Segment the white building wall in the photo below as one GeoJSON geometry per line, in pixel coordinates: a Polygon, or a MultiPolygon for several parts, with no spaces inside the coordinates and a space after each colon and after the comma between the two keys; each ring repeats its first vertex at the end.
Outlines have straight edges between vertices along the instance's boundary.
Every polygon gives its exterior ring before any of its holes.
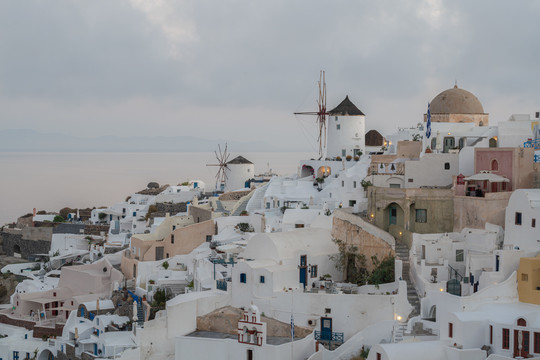
{"type": "Polygon", "coordinates": [[[326,157],[331,158],[339,157],[344,158],[348,155],[354,156],[355,154],[354,150],[361,150],[365,155],[365,116],[361,115],[355,116],[329,116],[327,122],[327,146],[326,157]]]}
{"type": "Polygon", "coordinates": [[[452,177],[459,174],[459,158],[458,154],[428,154],[423,155],[418,161],[406,161],[405,166],[405,188],[418,188],[422,186],[444,186],[452,184],[452,177]],[[450,168],[447,169],[445,165],[450,168]]]}
{"type": "Polygon", "coordinates": [[[245,188],[245,182],[250,179],[254,177],[254,164],[228,164],[226,169],[226,173],[227,177],[225,187],[225,192],[239,190],[245,188]]]}
{"type": "Polygon", "coordinates": [[[540,189],[517,189],[511,196],[506,210],[505,221],[505,245],[511,245],[519,247],[519,249],[540,250],[540,189]],[[516,223],[516,213],[521,212],[521,225],[516,223]],[[532,226],[532,219],[536,219],[535,227],[532,226]],[[535,208],[531,205],[535,203],[535,208]]]}

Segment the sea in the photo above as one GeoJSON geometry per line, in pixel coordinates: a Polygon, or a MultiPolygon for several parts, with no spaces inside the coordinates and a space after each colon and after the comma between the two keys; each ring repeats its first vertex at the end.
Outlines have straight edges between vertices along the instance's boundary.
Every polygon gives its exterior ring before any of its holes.
{"type": "MultiPolygon", "coordinates": [[[[32,212],[34,207],[38,210],[57,211],[64,207],[81,208],[107,206],[123,201],[128,195],[146,188],[148,182],[157,182],[161,185],[165,184],[176,185],[188,180],[201,180],[205,182],[207,191],[214,190],[218,166],[207,166],[207,164],[217,164],[218,160],[213,152],[169,152],[153,153],[121,152],[84,152],[80,153],[58,152],[0,152],[0,225],[16,221],[17,217],[32,212]]],[[[317,156],[310,152],[247,152],[240,154],[230,154],[229,160],[240,155],[254,163],[256,174],[271,171],[280,175],[296,174],[301,160],[317,156]]]]}

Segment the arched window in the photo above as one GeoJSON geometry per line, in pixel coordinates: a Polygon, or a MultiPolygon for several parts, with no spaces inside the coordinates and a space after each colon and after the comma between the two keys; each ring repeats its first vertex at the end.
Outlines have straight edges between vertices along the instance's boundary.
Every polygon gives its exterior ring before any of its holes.
{"type": "Polygon", "coordinates": [[[517,325],[520,326],[526,326],[526,320],[522,318],[519,318],[517,321],[517,325]]]}
{"type": "Polygon", "coordinates": [[[489,147],[492,148],[496,148],[497,146],[497,138],[495,137],[489,139],[489,147]]]}
{"type": "Polygon", "coordinates": [[[494,171],[498,171],[498,161],[495,159],[494,158],[491,162],[491,170],[494,171]]]}

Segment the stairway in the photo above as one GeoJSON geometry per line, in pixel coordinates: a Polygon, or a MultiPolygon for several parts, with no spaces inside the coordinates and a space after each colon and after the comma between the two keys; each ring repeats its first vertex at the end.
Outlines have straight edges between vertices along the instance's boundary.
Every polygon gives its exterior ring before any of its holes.
{"type": "Polygon", "coordinates": [[[395,246],[396,257],[402,261],[402,279],[407,282],[407,298],[409,302],[414,308],[409,317],[410,318],[416,316],[420,314],[420,301],[413,284],[410,278],[410,271],[409,250],[406,244],[396,241],[395,246]]]}
{"type": "Polygon", "coordinates": [[[144,322],[145,317],[144,313],[144,309],[142,303],[141,301],[137,302],[137,321],[141,326],[144,322]]]}
{"type": "Polygon", "coordinates": [[[265,193],[268,186],[268,184],[266,184],[256,189],[252,197],[251,197],[246,205],[246,209],[248,212],[252,212],[258,210],[260,210],[264,208],[264,206],[263,202],[265,193]]]}
{"type": "Polygon", "coordinates": [[[403,339],[404,334],[407,327],[406,323],[396,321],[393,328],[392,342],[395,343],[401,342],[403,339]]]}

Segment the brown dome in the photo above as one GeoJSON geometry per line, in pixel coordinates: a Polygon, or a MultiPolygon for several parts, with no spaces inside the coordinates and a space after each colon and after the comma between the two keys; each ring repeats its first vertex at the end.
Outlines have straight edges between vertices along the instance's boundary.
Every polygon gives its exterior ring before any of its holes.
{"type": "Polygon", "coordinates": [[[484,110],[482,105],[476,96],[470,92],[459,88],[455,84],[454,88],[449,89],[442,92],[435,97],[430,104],[430,110],[432,114],[484,114],[484,110]]]}

